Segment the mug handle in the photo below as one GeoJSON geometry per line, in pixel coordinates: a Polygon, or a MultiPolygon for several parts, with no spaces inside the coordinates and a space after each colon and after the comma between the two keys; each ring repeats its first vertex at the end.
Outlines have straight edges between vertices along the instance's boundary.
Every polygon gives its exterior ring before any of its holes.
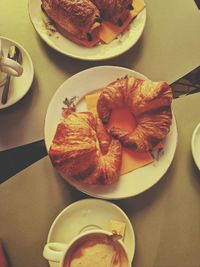
{"type": "Polygon", "coordinates": [[[50,242],[45,245],[43,252],[43,257],[49,261],[56,262],[58,263],[61,262],[63,255],[65,252],[68,246],[68,244],[56,242],[50,242]]]}
{"type": "Polygon", "coordinates": [[[23,67],[17,62],[11,59],[2,57],[1,60],[1,71],[6,73],[10,75],[16,76],[20,76],[21,75],[23,71],[23,67]]]}

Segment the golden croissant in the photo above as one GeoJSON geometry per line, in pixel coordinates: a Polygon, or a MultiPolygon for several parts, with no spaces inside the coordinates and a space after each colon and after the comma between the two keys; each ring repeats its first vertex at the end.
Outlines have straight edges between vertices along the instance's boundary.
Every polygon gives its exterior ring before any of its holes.
{"type": "Polygon", "coordinates": [[[129,147],[137,151],[147,151],[151,150],[161,141],[166,137],[169,132],[172,119],[171,103],[172,101],[172,90],[166,82],[155,82],[148,80],[144,80],[133,77],[127,77],[127,76],[113,82],[103,89],[99,97],[97,104],[97,110],[99,117],[105,125],[109,122],[111,116],[112,110],[123,107],[127,107],[136,120],[137,124],[136,128],[131,132],[129,133],[121,129],[114,127],[110,129],[110,134],[121,142],[125,146],[129,147]]]}
{"type": "Polygon", "coordinates": [[[52,162],[56,169],[61,173],[64,178],[70,178],[81,183],[92,185],[105,184],[112,184],[118,179],[118,175],[121,164],[121,145],[119,141],[112,138],[107,132],[100,119],[96,117],[90,112],[66,112],[65,116],[58,126],[51,146],[49,150],[49,154],[52,162]]]}
{"type": "Polygon", "coordinates": [[[97,36],[100,28],[100,12],[94,4],[89,0],[42,0],[42,9],[47,15],[66,36],[73,41],[80,43],[85,40],[90,41],[97,36]]]}

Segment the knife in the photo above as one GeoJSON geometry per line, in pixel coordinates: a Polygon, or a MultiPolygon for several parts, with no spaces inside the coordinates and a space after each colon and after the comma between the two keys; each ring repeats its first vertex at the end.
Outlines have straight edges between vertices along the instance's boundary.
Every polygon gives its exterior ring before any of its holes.
{"type": "MultiPolygon", "coordinates": [[[[9,58],[17,62],[21,63],[22,59],[21,53],[18,47],[17,47],[13,45],[13,46],[10,47],[8,53],[8,58],[9,58]]],[[[4,86],[1,100],[2,104],[6,104],[7,102],[9,90],[11,76],[9,75],[7,75],[6,81],[4,86]]]]}

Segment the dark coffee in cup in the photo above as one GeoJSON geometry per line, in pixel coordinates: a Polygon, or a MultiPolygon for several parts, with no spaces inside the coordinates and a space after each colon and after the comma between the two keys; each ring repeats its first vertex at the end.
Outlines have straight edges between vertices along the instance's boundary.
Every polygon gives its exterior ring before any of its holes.
{"type": "Polygon", "coordinates": [[[130,265],[127,255],[124,248],[122,244],[118,241],[113,240],[112,236],[107,235],[103,233],[91,233],[84,236],[74,242],[67,252],[64,261],[64,267],[129,267],[130,265]]]}

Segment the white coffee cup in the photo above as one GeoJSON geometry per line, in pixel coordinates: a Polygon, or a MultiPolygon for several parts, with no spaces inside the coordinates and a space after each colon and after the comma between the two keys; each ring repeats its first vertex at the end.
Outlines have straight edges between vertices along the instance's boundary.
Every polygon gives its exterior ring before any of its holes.
{"type": "Polygon", "coordinates": [[[16,61],[9,58],[5,56],[4,55],[3,47],[2,45],[2,41],[0,38],[0,85],[3,85],[5,82],[7,75],[15,76],[17,77],[21,75],[23,71],[23,67],[17,62],[16,61]]]}
{"type": "Polygon", "coordinates": [[[46,244],[44,248],[43,253],[44,258],[51,262],[57,262],[59,267],[89,266],[97,267],[101,266],[118,267],[131,267],[131,263],[128,257],[128,254],[125,245],[121,239],[116,240],[111,232],[104,230],[97,229],[85,231],[79,234],[74,238],[68,244],[64,243],[51,242],[46,244]]]}

